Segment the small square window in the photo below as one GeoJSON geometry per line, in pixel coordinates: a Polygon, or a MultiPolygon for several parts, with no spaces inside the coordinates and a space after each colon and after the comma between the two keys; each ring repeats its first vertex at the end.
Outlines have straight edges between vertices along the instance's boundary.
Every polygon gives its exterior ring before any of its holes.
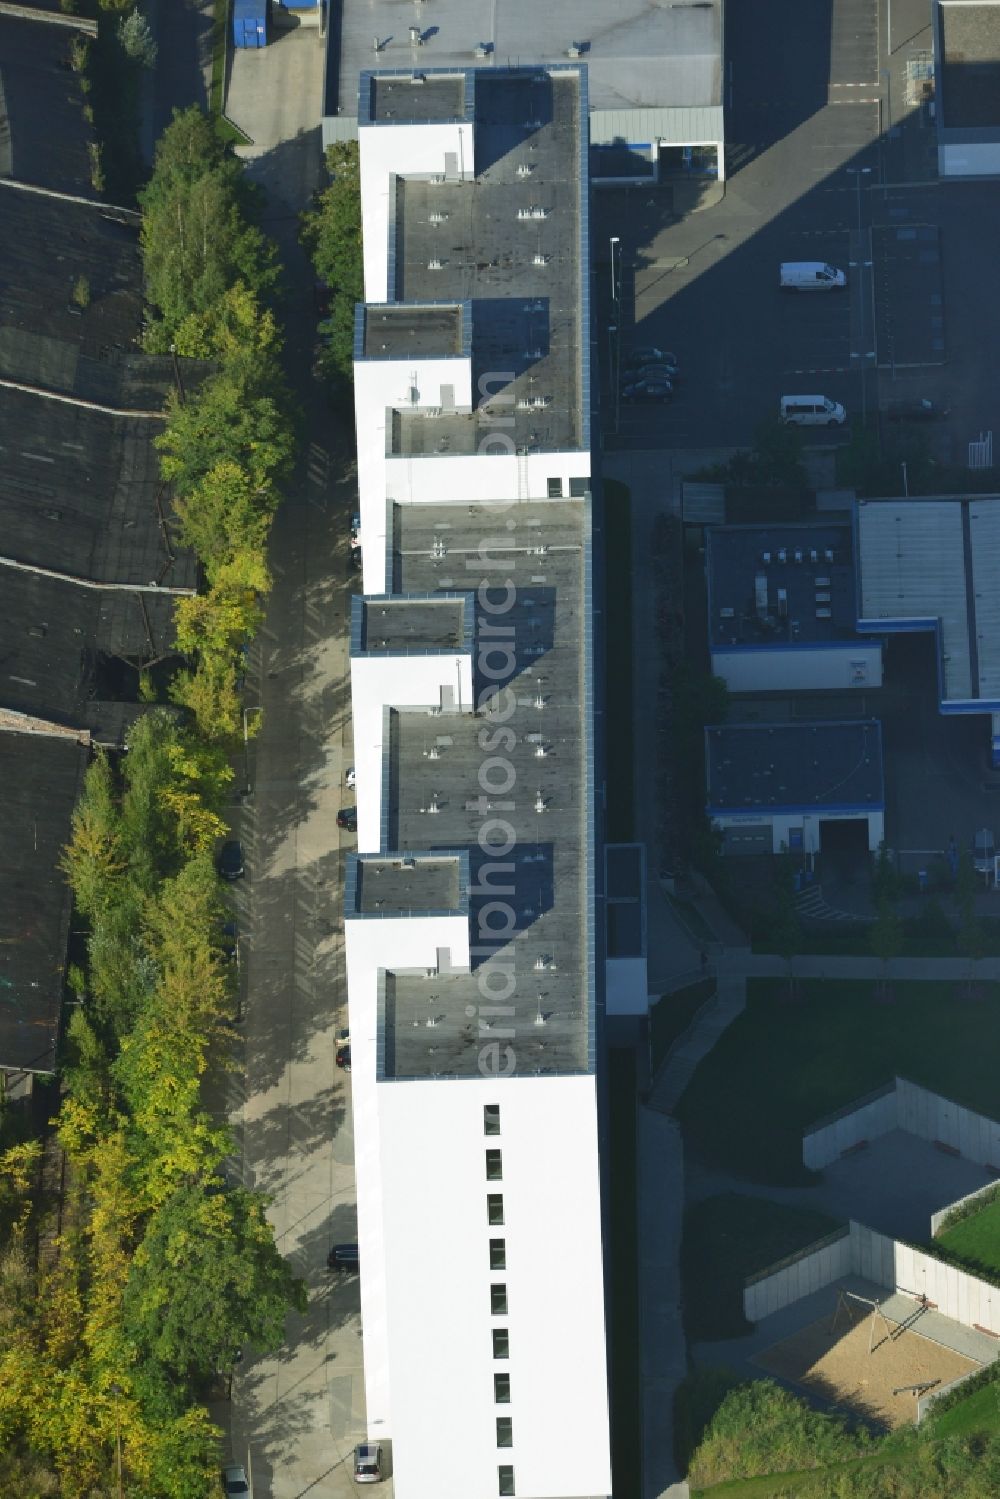
{"type": "Polygon", "coordinates": [[[547,489],[548,497],[562,497],[563,491],[563,482],[561,478],[556,478],[550,477],[547,481],[547,489]]]}
{"type": "Polygon", "coordinates": [[[490,1243],[490,1270],[506,1270],[505,1238],[491,1238],[490,1243]]]}
{"type": "Polygon", "coordinates": [[[507,1359],[509,1355],[509,1334],[508,1329],[492,1329],[493,1355],[494,1359],[507,1359]]]}
{"type": "Polygon", "coordinates": [[[569,483],[569,491],[571,497],[582,498],[589,492],[590,482],[587,477],[571,477],[569,483]]]}
{"type": "Polygon", "coordinates": [[[497,1447],[509,1447],[513,1446],[513,1440],[512,1419],[508,1417],[498,1417],[496,1420],[497,1442],[497,1447]]]}
{"type": "Polygon", "coordinates": [[[485,1152],[486,1160],[486,1178],[490,1181],[501,1180],[503,1175],[502,1166],[502,1151],[498,1149],[490,1149],[485,1152]]]}
{"type": "Polygon", "coordinates": [[[506,1285],[502,1283],[491,1284],[491,1309],[492,1315],[507,1315],[507,1292],[506,1285]]]}
{"type": "Polygon", "coordinates": [[[490,1226],[504,1226],[504,1220],[503,1194],[488,1194],[487,1200],[488,1208],[488,1222],[490,1226]]]}
{"type": "Polygon", "coordinates": [[[502,1464],[498,1469],[498,1492],[501,1497],[515,1495],[514,1476],[514,1470],[512,1466],[502,1464]]]}
{"type": "Polygon", "coordinates": [[[495,1403],[510,1403],[510,1376],[505,1373],[494,1374],[494,1393],[495,1403]]]}
{"type": "Polygon", "coordinates": [[[484,1135],[500,1135],[500,1105],[484,1105],[484,1135]]]}

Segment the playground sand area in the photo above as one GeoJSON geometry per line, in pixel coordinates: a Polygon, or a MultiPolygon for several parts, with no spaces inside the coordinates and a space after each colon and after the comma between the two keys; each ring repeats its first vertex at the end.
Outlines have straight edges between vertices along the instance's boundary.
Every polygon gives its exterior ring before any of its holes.
{"type": "Polygon", "coordinates": [[[927,1339],[911,1327],[888,1320],[864,1308],[839,1305],[827,1315],[761,1351],[753,1361],[766,1372],[801,1387],[812,1394],[891,1428],[914,1423],[918,1397],[982,1367],[979,1363],[927,1339]]]}

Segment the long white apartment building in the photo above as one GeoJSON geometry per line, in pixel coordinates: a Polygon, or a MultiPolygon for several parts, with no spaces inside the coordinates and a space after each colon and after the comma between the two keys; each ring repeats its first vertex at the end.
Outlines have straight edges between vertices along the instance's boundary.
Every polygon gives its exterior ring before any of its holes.
{"type": "Polygon", "coordinates": [[[601,825],[595,777],[586,68],[574,66],[362,75],[359,120],[366,302],[357,313],[355,383],[363,594],[353,601],[351,660],[359,850],[348,862],[345,916],[368,1436],[386,1446],[398,1499],[570,1499],[607,1497],[611,1488],[597,1056],[604,950],[595,918],[601,825]]]}

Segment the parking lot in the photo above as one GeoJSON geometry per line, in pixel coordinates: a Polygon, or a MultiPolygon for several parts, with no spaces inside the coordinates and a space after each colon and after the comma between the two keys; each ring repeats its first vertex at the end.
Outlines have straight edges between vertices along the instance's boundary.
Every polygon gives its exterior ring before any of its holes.
{"type": "Polygon", "coordinates": [[[724,188],[682,185],[602,190],[595,197],[598,314],[612,321],[611,280],[599,268],[612,234],[621,239],[621,326],[637,340],[678,353],[684,379],[669,407],[622,406],[618,440],[627,445],[661,444],[686,448],[750,442],[760,421],[776,415],[781,394],[818,393],[843,403],[851,415],[860,405],[860,370],[872,348],[870,272],[867,262],[869,184],[877,172],[879,115],[873,6],[860,0],[830,0],[808,8],[755,2],[729,12],[727,47],[732,66],[732,96],[728,116],[732,176],[724,188]],[[824,260],[848,271],[846,293],[781,294],[778,266],[796,259],[824,260]]]}
{"type": "Polygon", "coordinates": [[[966,465],[971,441],[1000,427],[1000,302],[991,260],[1000,231],[1000,203],[991,182],[926,180],[933,153],[905,149],[907,132],[928,136],[926,115],[906,108],[903,85],[908,46],[926,46],[927,37],[903,0],[894,19],[892,133],[887,128],[886,11],[864,0],[826,0],[808,9],[754,0],[728,12],[728,183],[688,180],[597,191],[594,203],[596,286],[599,327],[618,327],[623,359],[631,341],[676,353],[682,374],[669,404],[614,402],[608,366],[615,356],[614,341],[601,334],[605,427],[609,449],[713,449],[749,444],[760,421],[775,417],[782,394],[820,394],[845,405],[849,427],[809,438],[822,445],[848,442],[850,425],[892,406],[930,399],[945,415],[917,432],[892,430],[892,452],[909,445],[943,465],[966,465]],[[777,275],[781,261],[822,260],[847,270],[847,292],[782,296],[777,275]],[[619,241],[617,283],[609,277],[611,236],[619,241]]]}

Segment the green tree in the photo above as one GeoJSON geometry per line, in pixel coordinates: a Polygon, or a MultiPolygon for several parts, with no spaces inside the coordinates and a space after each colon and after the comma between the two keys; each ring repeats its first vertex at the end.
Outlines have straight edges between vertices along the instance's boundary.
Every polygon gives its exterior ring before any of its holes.
{"type": "Polygon", "coordinates": [[[795,894],[795,871],[791,855],[786,850],[775,859],[774,872],[774,908],[772,924],[772,937],[776,952],[786,961],[790,999],[794,999],[797,991],[796,979],[794,973],[794,959],[802,947],[802,934],[795,894]]]}
{"type": "Polygon", "coordinates": [[[226,370],[209,380],[184,405],[174,396],[168,404],[168,428],[155,440],[161,454],[161,472],[182,498],[188,496],[218,465],[226,462],[240,466],[252,494],[263,493],[289,475],[295,449],[295,432],[279,395],[258,389],[226,370]]]}
{"type": "Polygon", "coordinates": [[[158,49],[148,22],[139,10],[135,9],[128,14],[120,17],[117,32],[120,46],[128,58],[146,68],[151,68],[155,65],[158,49]]]}
{"type": "Polygon", "coordinates": [[[189,314],[206,312],[223,298],[235,281],[242,279],[261,296],[276,288],[278,273],[274,248],[252,221],[256,200],[244,179],[241,166],[220,142],[209,119],[196,106],[175,115],[158,142],[152,177],[140,196],[143,213],[141,239],[148,296],[156,314],[146,338],[147,347],[161,353],[173,342],[177,331],[189,314]]]}
{"type": "Polygon", "coordinates": [[[985,931],[977,909],[977,898],[980,887],[971,852],[965,851],[960,857],[955,892],[960,921],[958,936],[958,947],[961,954],[967,960],[966,993],[970,999],[974,993],[976,966],[985,954],[985,931]]]}
{"type": "Polygon", "coordinates": [[[268,484],[255,489],[247,472],[241,465],[230,460],[222,460],[214,465],[186,497],[177,497],[174,508],[180,522],[182,541],[194,549],[205,568],[209,583],[215,581],[221,568],[230,563],[239,552],[250,551],[263,555],[270,526],[278,501],[277,492],[268,484]]]}
{"type": "Polygon", "coordinates": [[[236,1351],[246,1343],[266,1352],[281,1346],[288,1309],[305,1310],[306,1291],[275,1248],[273,1233],[264,1215],[265,1199],[241,1188],[221,1192],[217,1183],[184,1184],[154,1214],[134,1258],[125,1295],[125,1326],[137,1349],[187,1381],[198,1382],[231,1365],[236,1351]]]}
{"type": "Polygon", "coordinates": [[[62,866],[72,888],[77,907],[85,915],[92,917],[114,899],[126,868],[126,859],[113,775],[105,752],[99,748],[85,775],[82,793],[73,813],[71,841],[62,855],[62,866]]]}
{"type": "Polygon", "coordinates": [[[891,997],[891,987],[888,976],[888,964],[901,954],[903,946],[903,929],[895,908],[889,898],[881,898],[878,903],[875,921],[869,927],[869,944],[872,954],[883,964],[878,989],[884,999],[891,997]]]}
{"type": "Polygon", "coordinates": [[[128,859],[130,880],[144,894],[150,894],[160,879],[177,868],[181,852],[174,818],[164,797],[164,790],[172,776],[172,756],[179,730],[169,711],[159,707],[144,714],[129,731],[123,767],[124,785],[121,814],[122,836],[128,859]]]}
{"type": "Polygon", "coordinates": [[[111,1092],[110,1061],[104,1045],[81,1008],[75,1006],[67,1025],[64,1060],[62,1070],[63,1080],[70,1091],[95,1118],[101,1117],[108,1106],[111,1092]]]}
{"type": "Polygon", "coordinates": [[[323,343],[321,362],[325,375],[335,384],[347,385],[353,377],[354,322],[355,307],[364,297],[361,222],[359,153],[357,142],[343,142],[330,146],[325,155],[330,184],[315,196],[312,206],[301,217],[301,238],[312,259],[316,275],[326,283],[331,292],[331,315],[319,328],[323,343]]]}

